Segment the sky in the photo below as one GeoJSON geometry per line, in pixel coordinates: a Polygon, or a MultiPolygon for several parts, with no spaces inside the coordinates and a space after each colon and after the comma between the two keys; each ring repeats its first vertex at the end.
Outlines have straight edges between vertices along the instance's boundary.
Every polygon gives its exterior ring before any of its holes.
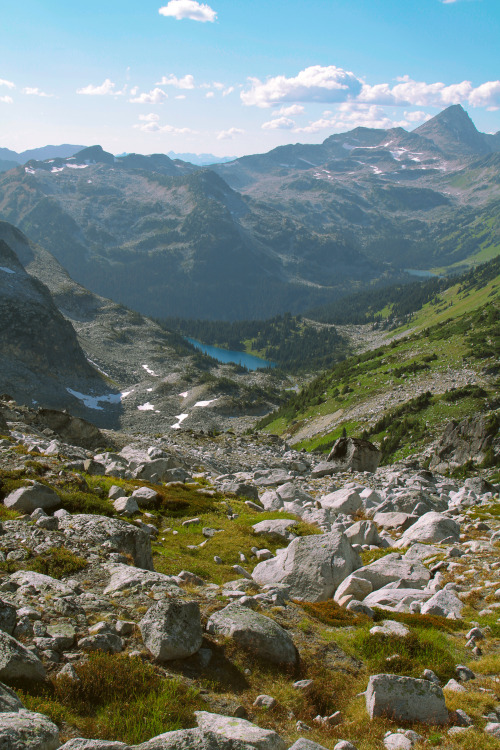
{"type": "Polygon", "coordinates": [[[263,152],[287,143],[319,143],[333,133],[344,132],[358,126],[413,129],[451,104],[462,104],[481,132],[500,131],[500,0],[245,0],[87,0],[75,3],[67,0],[24,0],[19,4],[5,1],[0,7],[0,147],[20,151],[49,144],[99,144],[112,153],[211,153],[221,157],[263,152]]]}

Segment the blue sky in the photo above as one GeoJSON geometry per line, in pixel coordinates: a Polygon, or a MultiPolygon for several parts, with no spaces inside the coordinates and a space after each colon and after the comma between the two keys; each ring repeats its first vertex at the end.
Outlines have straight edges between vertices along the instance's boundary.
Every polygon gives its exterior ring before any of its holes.
{"type": "Polygon", "coordinates": [[[500,1],[496,0],[269,0],[101,0],[74,3],[64,0],[27,0],[2,4],[0,34],[0,146],[18,151],[51,143],[100,144],[110,152],[208,152],[225,156],[259,152],[290,142],[321,142],[331,134],[362,125],[381,128],[399,124],[410,130],[449,105],[461,102],[481,131],[500,131],[500,1]]]}

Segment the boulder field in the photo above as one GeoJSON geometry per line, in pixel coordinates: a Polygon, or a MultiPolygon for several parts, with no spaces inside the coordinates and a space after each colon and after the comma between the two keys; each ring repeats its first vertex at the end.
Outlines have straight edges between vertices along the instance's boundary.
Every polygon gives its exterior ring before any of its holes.
{"type": "MultiPolygon", "coordinates": [[[[0,537],[0,747],[12,750],[160,750],[178,748],[206,750],[356,750],[410,748],[438,733],[444,747],[454,748],[460,734],[469,733],[476,747],[496,748],[500,734],[498,651],[500,634],[499,487],[482,475],[458,480],[432,472],[411,461],[358,472],[361,448],[372,459],[373,452],[364,445],[352,451],[353,466],[344,466],[350,452],[341,447],[329,461],[294,451],[277,438],[227,435],[212,438],[187,432],[161,437],[113,435],[114,451],[68,444],[24,418],[12,402],[3,412],[4,424],[0,441],[0,498],[3,504],[0,537]],[[133,742],[121,728],[114,737],[90,713],[85,724],[82,703],[69,706],[59,684],[76,696],[95,658],[105,659],[109,669],[129,658],[131,674],[141,667],[153,682],[150,697],[169,684],[183,691],[172,703],[171,712],[193,700],[189,715],[173,727],[168,717],[133,742]]],[[[102,685],[95,674],[96,697],[102,685]]]]}

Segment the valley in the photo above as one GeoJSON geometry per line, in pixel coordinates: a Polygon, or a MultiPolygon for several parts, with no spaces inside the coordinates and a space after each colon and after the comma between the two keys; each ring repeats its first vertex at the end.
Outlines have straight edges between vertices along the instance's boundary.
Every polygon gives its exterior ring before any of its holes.
{"type": "Polygon", "coordinates": [[[296,144],[202,167],[163,154],[114,156],[97,145],[45,158],[44,151],[0,174],[0,747],[6,750],[414,750],[494,750],[500,742],[500,583],[499,292],[500,288],[499,135],[479,133],[461,106],[453,105],[415,130],[358,128],[315,145],[296,144]],[[188,338],[233,356],[255,355],[277,366],[254,370],[206,356],[188,338]]]}

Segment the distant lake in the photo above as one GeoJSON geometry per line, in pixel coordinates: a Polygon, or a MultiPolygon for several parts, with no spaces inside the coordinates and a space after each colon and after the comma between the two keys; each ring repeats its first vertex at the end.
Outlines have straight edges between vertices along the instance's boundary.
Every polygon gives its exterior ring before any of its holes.
{"type": "Polygon", "coordinates": [[[242,365],[251,370],[255,370],[270,367],[276,367],[275,363],[257,357],[243,352],[229,350],[210,345],[204,344],[190,337],[185,337],[194,347],[213,358],[223,363],[233,363],[242,365]]]}
{"type": "Polygon", "coordinates": [[[429,271],[422,270],[408,269],[404,269],[407,274],[414,276],[424,278],[428,278],[439,277],[439,274],[434,273],[429,271]]]}

